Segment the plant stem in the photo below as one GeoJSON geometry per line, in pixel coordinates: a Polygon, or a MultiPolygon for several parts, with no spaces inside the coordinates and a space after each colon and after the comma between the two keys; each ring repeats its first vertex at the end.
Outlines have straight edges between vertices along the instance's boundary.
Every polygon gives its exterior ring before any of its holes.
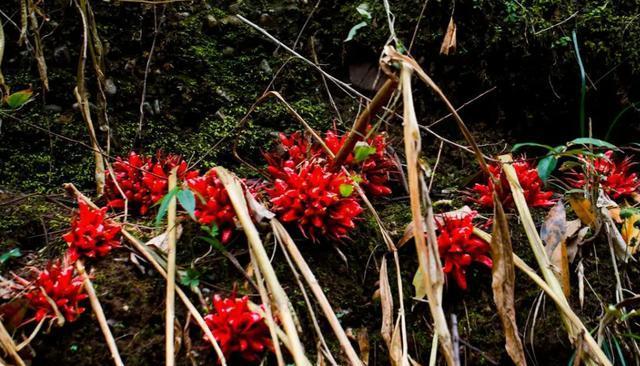
{"type": "MultiPolygon", "coordinates": [[[[175,286],[176,264],[176,242],[177,238],[176,221],[176,214],[177,202],[174,194],[170,200],[168,208],[168,214],[167,235],[168,239],[167,262],[167,281],[166,304],[166,319],[165,323],[166,339],[166,366],[175,366],[175,336],[174,332],[175,328],[175,286]]],[[[170,192],[177,186],[177,167],[174,167],[171,171],[168,182],[168,191],[170,192]]]]}

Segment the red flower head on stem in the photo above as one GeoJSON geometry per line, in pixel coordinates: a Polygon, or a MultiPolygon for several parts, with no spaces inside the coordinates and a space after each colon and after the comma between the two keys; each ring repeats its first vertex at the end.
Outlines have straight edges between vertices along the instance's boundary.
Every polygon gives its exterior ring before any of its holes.
{"type": "MultiPolygon", "coordinates": [[[[356,146],[356,153],[352,153],[347,156],[343,164],[348,170],[359,177],[362,188],[372,196],[383,196],[391,194],[391,190],[389,186],[389,173],[396,171],[396,166],[387,151],[387,143],[385,134],[381,133],[368,137],[362,145],[356,146]],[[357,152],[361,149],[361,153],[357,152]]],[[[280,134],[278,149],[274,152],[264,154],[268,164],[267,171],[275,178],[281,178],[285,175],[284,168],[295,168],[304,161],[317,159],[322,159],[328,162],[330,158],[328,153],[321,144],[308,141],[302,134],[296,132],[290,135],[280,134]]],[[[337,153],[346,141],[348,134],[340,135],[336,132],[331,130],[326,132],[323,141],[327,147],[333,154],[337,153]]]]}
{"type": "Polygon", "coordinates": [[[605,193],[614,199],[634,196],[640,187],[640,179],[638,179],[637,174],[630,171],[634,164],[631,160],[631,157],[626,157],[621,161],[614,160],[614,152],[610,150],[605,152],[603,156],[592,159],[581,157],[580,158],[584,165],[583,171],[572,171],[568,180],[571,185],[577,188],[583,188],[590,183],[595,184],[599,183],[600,186],[605,193]],[[588,176],[592,176],[592,182],[589,182],[588,176]]]}
{"type": "MultiPolygon", "coordinates": [[[[361,185],[366,192],[374,196],[385,196],[391,194],[391,190],[388,185],[389,183],[389,173],[396,170],[396,166],[387,151],[387,146],[386,135],[383,133],[368,136],[364,145],[356,145],[355,152],[362,148],[363,154],[353,153],[348,155],[343,164],[349,170],[360,174],[362,180],[361,185]]],[[[348,133],[340,136],[334,131],[328,131],[325,135],[324,141],[328,148],[336,155],[347,139],[348,133]]]]}
{"type": "Polygon", "coordinates": [[[36,279],[25,296],[29,301],[30,306],[36,311],[34,318],[38,322],[45,318],[56,318],[56,310],[51,303],[53,303],[57,309],[64,317],[67,321],[72,322],[76,320],[80,314],[84,312],[85,308],[80,306],[80,302],[88,297],[83,292],[83,279],[79,276],[74,276],[74,267],[58,262],[47,265],[44,270],[38,271],[36,279]]]}
{"type": "Polygon", "coordinates": [[[457,213],[445,214],[438,223],[438,227],[439,233],[437,238],[439,253],[443,261],[443,272],[454,279],[460,289],[467,290],[466,270],[468,266],[475,262],[480,263],[491,269],[492,261],[488,255],[490,251],[490,245],[475,235],[473,233],[473,226],[472,221],[477,212],[473,211],[470,213],[457,213]]]}
{"type": "Polygon", "coordinates": [[[226,244],[231,238],[236,225],[236,214],[224,185],[217,176],[216,172],[213,168],[203,176],[188,179],[187,183],[196,196],[196,205],[195,214],[196,218],[200,224],[207,225],[215,224],[218,228],[221,234],[221,243],[226,244]]]}
{"type": "Polygon", "coordinates": [[[281,174],[266,191],[271,200],[273,211],[280,217],[283,222],[296,222],[303,235],[307,236],[316,241],[319,236],[326,236],[333,239],[340,239],[348,237],[348,232],[355,227],[355,221],[362,211],[360,204],[352,195],[353,187],[351,179],[342,172],[331,172],[317,161],[303,162],[297,167],[284,167],[281,174]]]}
{"type": "Polygon", "coordinates": [[[263,317],[258,313],[250,310],[248,304],[248,297],[237,299],[234,295],[225,299],[216,294],[213,299],[213,311],[204,318],[211,332],[220,346],[225,358],[239,362],[238,364],[258,364],[267,351],[273,351],[273,346],[268,327],[263,317]]]}
{"type": "Polygon", "coordinates": [[[67,254],[71,262],[75,262],[80,257],[94,258],[106,256],[111,250],[120,246],[120,233],[121,227],[114,222],[106,218],[107,207],[96,209],[91,208],[85,201],[78,200],[79,213],[72,219],[71,226],[71,231],[63,235],[63,239],[68,243],[69,247],[67,254]]]}
{"type": "MultiPolygon", "coordinates": [[[[555,201],[552,198],[553,192],[542,190],[543,183],[538,174],[537,170],[527,161],[523,159],[515,160],[512,165],[516,173],[526,201],[529,206],[534,207],[548,207],[554,205],[555,201]]],[[[500,182],[499,198],[505,208],[512,207],[514,204],[509,183],[506,175],[498,164],[493,164],[488,166],[491,175],[500,182]]],[[[487,178],[487,184],[475,184],[471,191],[473,196],[471,199],[483,207],[493,207],[493,192],[495,188],[492,179],[487,178]]]]}
{"type": "Polygon", "coordinates": [[[162,199],[167,192],[168,178],[170,172],[174,167],[178,167],[178,179],[188,179],[197,176],[197,171],[188,171],[186,162],[176,155],[164,155],[159,151],[154,158],[147,156],[141,156],[132,151],[126,160],[118,156],[112,166],[116,180],[114,181],[108,171],[106,176],[105,194],[108,200],[107,206],[118,209],[123,209],[125,202],[118,188],[118,184],[127,198],[130,210],[141,215],[146,215],[151,206],[162,199]]]}

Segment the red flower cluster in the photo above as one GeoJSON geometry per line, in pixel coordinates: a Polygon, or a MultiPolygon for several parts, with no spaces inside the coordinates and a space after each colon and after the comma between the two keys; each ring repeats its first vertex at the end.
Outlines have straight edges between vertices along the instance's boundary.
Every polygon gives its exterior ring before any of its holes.
{"type": "Polygon", "coordinates": [[[206,322],[226,358],[247,364],[258,364],[266,351],[272,351],[273,347],[268,327],[264,319],[259,313],[251,311],[248,306],[248,296],[237,300],[234,294],[231,298],[223,298],[216,294],[213,299],[213,312],[204,317],[206,322]]]}
{"type": "Polygon", "coordinates": [[[315,161],[306,161],[295,167],[290,159],[279,172],[271,188],[267,188],[266,192],[270,196],[273,210],[285,222],[296,222],[303,235],[308,236],[315,241],[320,235],[335,239],[347,238],[348,231],[355,227],[354,221],[363,210],[357,200],[349,194],[343,194],[345,189],[353,188],[351,179],[342,172],[332,172],[315,161]]]}
{"type": "Polygon", "coordinates": [[[67,321],[72,322],[76,320],[80,314],[86,310],[78,304],[88,296],[83,293],[83,279],[79,276],[74,276],[74,270],[73,266],[62,264],[59,262],[48,265],[44,271],[38,271],[38,276],[30,289],[24,296],[28,299],[31,307],[36,311],[34,319],[38,322],[44,318],[56,318],[56,313],[50,301],[54,302],[57,308],[67,321]]]}
{"type": "MultiPolygon", "coordinates": [[[[362,161],[357,161],[353,152],[344,160],[344,166],[355,174],[358,174],[361,180],[360,184],[366,192],[374,196],[382,196],[391,194],[391,190],[388,186],[389,182],[389,172],[394,171],[396,166],[386,150],[387,144],[385,134],[377,134],[367,139],[367,145],[375,150],[366,156],[362,161]]],[[[299,131],[288,136],[281,133],[279,137],[280,143],[278,147],[279,151],[274,153],[266,153],[265,157],[269,165],[267,169],[270,174],[275,177],[281,176],[283,167],[295,167],[304,161],[308,161],[318,158],[329,160],[326,152],[320,144],[311,144],[299,131]]],[[[327,131],[323,140],[326,145],[334,154],[338,152],[347,139],[348,134],[340,135],[333,131],[327,131]]]]}
{"type": "MultiPolygon", "coordinates": [[[[600,187],[610,196],[614,199],[631,196],[639,190],[640,186],[640,180],[635,173],[631,173],[630,170],[634,164],[629,156],[617,163],[613,158],[614,152],[610,150],[604,153],[604,156],[596,158],[592,160],[582,157],[580,159],[584,164],[584,170],[598,182],[600,183],[600,187]]],[[[587,176],[584,171],[573,171],[569,180],[572,185],[577,188],[584,188],[589,182],[587,176]]]]}
{"type": "Polygon", "coordinates": [[[107,255],[111,250],[120,246],[120,233],[121,227],[117,224],[105,218],[107,207],[99,209],[92,209],[84,200],[78,200],[79,211],[76,217],[71,221],[71,231],[63,235],[63,239],[68,243],[69,248],[67,253],[70,261],[74,262],[81,257],[95,258],[107,255]]]}
{"type": "MultiPolygon", "coordinates": [[[[538,174],[537,170],[527,161],[522,159],[514,161],[512,165],[516,173],[525,198],[528,205],[532,207],[546,207],[554,205],[555,201],[551,198],[554,192],[542,190],[543,183],[538,174]]],[[[489,166],[490,173],[500,182],[501,188],[499,193],[499,197],[504,207],[510,207],[514,204],[509,183],[506,176],[498,164],[489,166]]],[[[487,179],[487,184],[475,184],[471,191],[476,195],[471,199],[483,207],[493,207],[493,196],[494,186],[491,179],[487,179]]]]}
{"type": "MultiPolygon", "coordinates": [[[[117,182],[127,199],[131,210],[144,216],[151,206],[163,198],[167,192],[168,176],[174,167],[178,167],[178,176],[181,180],[195,177],[199,173],[187,170],[187,163],[176,155],[169,155],[165,156],[159,153],[153,158],[149,156],[141,156],[132,151],[126,159],[118,157],[112,165],[117,182]]],[[[107,171],[106,176],[105,194],[108,200],[108,206],[117,209],[123,209],[125,202],[110,174],[107,171]]]]}
{"type": "Polygon", "coordinates": [[[224,244],[229,241],[236,226],[235,221],[236,215],[228,194],[223,184],[217,176],[216,171],[212,169],[203,176],[189,179],[186,182],[196,195],[196,204],[195,215],[199,223],[206,225],[214,224],[219,228],[221,235],[221,242],[224,244]]]}
{"type": "Polygon", "coordinates": [[[490,245],[473,234],[473,226],[472,221],[477,212],[470,213],[452,214],[445,214],[438,224],[439,234],[437,238],[439,253],[444,263],[443,268],[443,272],[452,277],[456,282],[459,288],[465,290],[467,289],[466,268],[474,262],[478,262],[490,268],[492,267],[492,260],[487,255],[490,251],[490,245]]]}
{"type": "MultiPolygon", "coordinates": [[[[378,134],[367,139],[367,144],[376,151],[369,155],[364,160],[357,162],[353,152],[346,158],[344,164],[348,169],[361,172],[361,176],[362,180],[361,184],[364,190],[374,196],[383,196],[390,195],[392,192],[388,185],[389,183],[389,172],[395,170],[396,166],[386,150],[387,144],[385,134],[378,134]]],[[[334,131],[328,131],[325,135],[324,141],[328,148],[336,155],[347,139],[348,134],[338,136],[334,131]]]]}

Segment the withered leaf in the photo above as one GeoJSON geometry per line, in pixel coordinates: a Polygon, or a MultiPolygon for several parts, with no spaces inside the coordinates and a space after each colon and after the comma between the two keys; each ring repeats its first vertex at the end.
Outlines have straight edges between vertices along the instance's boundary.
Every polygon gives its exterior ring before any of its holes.
{"type": "Polygon", "coordinates": [[[440,49],[440,54],[447,55],[455,53],[457,44],[456,36],[456,32],[457,28],[455,23],[453,17],[451,17],[440,49]]]}

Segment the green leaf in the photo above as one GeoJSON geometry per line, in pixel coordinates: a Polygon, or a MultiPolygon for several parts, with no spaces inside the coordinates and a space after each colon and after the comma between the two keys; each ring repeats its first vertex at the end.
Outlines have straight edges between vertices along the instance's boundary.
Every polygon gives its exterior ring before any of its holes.
{"type": "Polygon", "coordinates": [[[640,209],[631,207],[624,207],[626,208],[622,208],[620,212],[620,217],[623,219],[629,218],[632,215],[640,213],[640,209]]]}
{"type": "Polygon", "coordinates": [[[519,143],[514,145],[510,151],[515,152],[520,149],[524,147],[537,147],[544,148],[550,151],[552,151],[555,149],[551,146],[537,143],[526,142],[524,143],[519,143]]]}
{"type": "Polygon", "coordinates": [[[177,199],[180,204],[187,212],[194,221],[196,221],[195,213],[195,209],[196,203],[194,194],[191,190],[187,189],[182,189],[177,194],[177,199]]]}
{"type": "Polygon", "coordinates": [[[355,147],[354,150],[354,158],[356,163],[359,163],[365,160],[370,156],[376,153],[376,148],[369,145],[368,143],[364,142],[358,142],[355,147]]]}
{"type": "Polygon", "coordinates": [[[156,226],[160,224],[164,217],[167,211],[168,207],[169,204],[171,200],[178,192],[180,188],[179,187],[175,187],[175,188],[169,191],[163,198],[160,202],[160,207],[155,220],[155,224],[156,226]]]}
{"type": "Polygon", "coordinates": [[[1,255],[0,256],[0,264],[3,264],[12,258],[17,258],[22,256],[22,254],[19,248],[15,248],[8,251],[6,252],[1,255]]]}
{"type": "Polygon", "coordinates": [[[6,104],[12,109],[16,109],[22,106],[27,103],[30,99],[33,93],[32,89],[25,89],[27,90],[22,90],[9,95],[5,99],[6,104]]]}
{"type": "Polygon", "coordinates": [[[569,142],[568,145],[577,145],[575,144],[584,145],[592,145],[598,147],[603,147],[608,148],[614,150],[619,150],[616,146],[612,144],[602,140],[594,138],[583,137],[581,138],[577,138],[569,142]]]}
{"type": "Polygon", "coordinates": [[[353,26],[350,30],[347,37],[344,41],[344,42],[348,42],[352,40],[356,35],[359,29],[360,29],[368,25],[368,23],[364,21],[361,22],[353,26]]]}
{"type": "Polygon", "coordinates": [[[193,288],[198,287],[200,281],[201,273],[194,268],[188,268],[187,270],[183,272],[180,278],[180,283],[185,286],[187,286],[193,288]]]}
{"type": "Polygon", "coordinates": [[[538,174],[542,181],[545,183],[555,169],[557,165],[558,161],[557,157],[553,155],[549,155],[538,162],[537,168],[538,174]]]}
{"type": "Polygon", "coordinates": [[[356,10],[362,17],[368,19],[366,20],[371,20],[372,18],[372,16],[369,10],[369,5],[366,3],[361,3],[356,9],[356,10]]]}
{"type": "Polygon", "coordinates": [[[214,238],[202,236],[199,236],[198,238],[206,242],[210,245],[215,249],[222,252],[226,250],[219,240],[214,238]]]}
{"type": "Polygon", "coordinates": [[[344,197],[348,197],[352,195],[354,188],[354,186],[350,184],[342,184],[339,186],[340,194],[344,197]]]}
{"type": "Polygon", "coordinates": [[[357,174],[353,174],[351,177],[351,180],[352,178],[353,182],[358,183],[358,184],[363,182],[363,179],[361,175],[357,174]]]}

